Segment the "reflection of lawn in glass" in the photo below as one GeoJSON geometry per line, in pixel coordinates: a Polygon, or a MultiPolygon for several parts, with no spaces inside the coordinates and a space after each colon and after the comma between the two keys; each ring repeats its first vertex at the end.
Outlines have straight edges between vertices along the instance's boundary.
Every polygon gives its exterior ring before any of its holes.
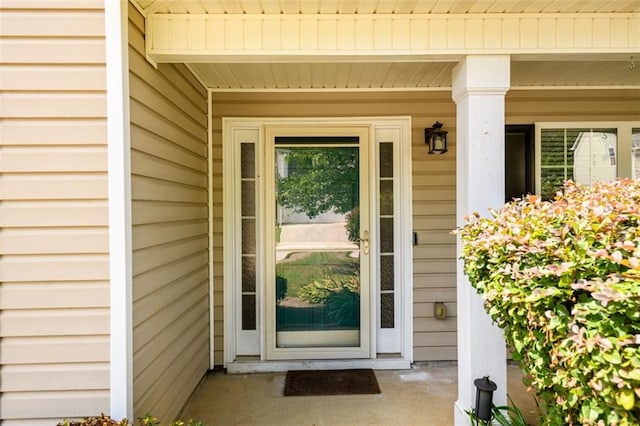
{"type": "Polygon", "coordinates": [[[359,259],[349,256],[349,252],[312,252],[310,253],[300,252],[290,254],[276,265],[276,274],[281,277],[287,280],[287,297],[297,297],[299,291],[302,287],[315,281],[321,281],[328,278],[332,278],[339,281],[347,280],[358,272],[359,266],[359,259]]]}

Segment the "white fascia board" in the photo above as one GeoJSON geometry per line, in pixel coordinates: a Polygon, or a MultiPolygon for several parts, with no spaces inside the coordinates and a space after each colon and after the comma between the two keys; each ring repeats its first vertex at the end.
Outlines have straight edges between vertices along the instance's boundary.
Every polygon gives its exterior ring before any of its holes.
{"type": "Polygon", "coordinates": [[[221,61],[248,62],[360,60],[387,60],[391,58],[409,60],[476,54],[591,54],[632,53],[640,51],[640,16],[631,13],[611,14],[426,14],[404,15],[387,14],[363,15],[283,15],[149,14],[147,19],[148,33],[147,54],[157,62],[217,62],[221,61]]]}

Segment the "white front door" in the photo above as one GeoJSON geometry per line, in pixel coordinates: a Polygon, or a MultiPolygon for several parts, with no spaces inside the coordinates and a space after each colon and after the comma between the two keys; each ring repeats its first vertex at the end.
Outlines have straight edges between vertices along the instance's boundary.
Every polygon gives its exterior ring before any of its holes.
{"type": "Polygon", "coordinates": [[[315,127],[290,126],[286,127],[267,127],[265,134],[265,188],[266,226],[265,275],[266,293],[266,359],[369,358],[370,302],[370,236],[368,163],[369,127],[315,127]]]}

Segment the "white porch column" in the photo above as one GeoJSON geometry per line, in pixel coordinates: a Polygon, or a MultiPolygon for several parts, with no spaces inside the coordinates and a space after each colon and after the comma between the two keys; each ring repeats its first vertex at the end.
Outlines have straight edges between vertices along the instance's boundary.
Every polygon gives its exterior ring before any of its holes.
{"type": "MultiPolygon", "coordinates": [[[[452,96],[457,106],[456,138],[457,174],[457,225],[463,224],[463,217],[476,211],[485,216],[489,207],[499,207],[504,203],[505,155],[505,133],[504,98],[510,84],[510,57],[506,55],[474,55],[465,57],[453,70],[452,96]]],[[[469,419],[464,411],[473,408],[475,401],[475,389],[473,381],[486,375],[498,385],[494,396],[494,404],[502,405],[506,404],[506,351],[502,331],[493,324],[483,307],[481,298],[471,286],[463,271],[463,262],[458,259],[457,272],[457,296],[458,398],[455,405],[455,425],[469,425],[469,419]]],[[[458,239],[458,253],[460,253],[460,243],[458,239]]]]}

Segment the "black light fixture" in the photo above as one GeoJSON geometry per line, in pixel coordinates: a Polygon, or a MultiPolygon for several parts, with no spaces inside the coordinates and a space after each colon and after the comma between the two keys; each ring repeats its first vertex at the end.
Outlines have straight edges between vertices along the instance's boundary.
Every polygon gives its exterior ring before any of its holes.
{"type": "Polygon", "coordinates": [[[489,380],[489,376],[485,376],[482,378],[474,380],[474,384],[476,387],[476,400],[474,413],[477,418],[485,422],[489,422],[492,417],[492,404],[493,392],[497,389],[497,385],[493,381],[489,380]]]}
{"type": "Polygon", "coordinates": [[[437,121],[429,128],[425,128],[425,142],[429,147],[428,154],[443,154],[447,152],[447,131],[442,129],[443,124],[437,121]]]}

